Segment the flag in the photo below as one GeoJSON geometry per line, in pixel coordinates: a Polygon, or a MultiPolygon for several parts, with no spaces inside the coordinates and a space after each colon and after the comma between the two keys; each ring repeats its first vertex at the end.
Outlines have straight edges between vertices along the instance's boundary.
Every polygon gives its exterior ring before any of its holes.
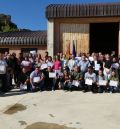
{"type": "Polygon", "coordinates": [[[74,40],[73,39],[73,43],[72,54],[73,55],[76,57],[76,53],[74,40]]]}
{"type": "Polygon", "coordinates": [[[69,60],[70,54],[70,42],[69,40],[66,46],[66,56],[69,60]]]}

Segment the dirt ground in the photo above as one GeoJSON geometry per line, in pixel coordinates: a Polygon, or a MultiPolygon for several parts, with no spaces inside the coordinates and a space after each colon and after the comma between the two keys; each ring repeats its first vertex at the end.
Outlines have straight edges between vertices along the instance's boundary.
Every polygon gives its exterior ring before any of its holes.
{"type": "Polygon", "coordinates": [[[57,91],[49,91],[32,93],[20,92],[19,90],[15,90],[9,92],[5,94],[0,94],[0,129],[119,129],[120,127],[120,94],[118,93],[114,94],[110,93],[96,94],[90,93],[92,92],[85,93],[78,91],[71,92],[57,91]]]}

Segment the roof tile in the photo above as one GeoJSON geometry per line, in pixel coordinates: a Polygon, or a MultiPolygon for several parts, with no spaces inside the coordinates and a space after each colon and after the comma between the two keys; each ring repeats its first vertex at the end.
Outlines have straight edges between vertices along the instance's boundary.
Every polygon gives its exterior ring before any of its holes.
{"type": "Polygon", "coordinates": [[[8,32],[0,33],[0,45],[47,45],[47,31],[16,31],[12,32],[8,32]]]}
{"type": "Polygon", "coordinates": [[[110,3],[94,4],[52,4],[47,6],[46,9],[46,16],[48,19],[51,18],[62,18],[67,17],[65,18],[80,17],[95,17],[104,16],[102,17],[109,16],[120,16],[120,2],[116,3],[110,3]]]}

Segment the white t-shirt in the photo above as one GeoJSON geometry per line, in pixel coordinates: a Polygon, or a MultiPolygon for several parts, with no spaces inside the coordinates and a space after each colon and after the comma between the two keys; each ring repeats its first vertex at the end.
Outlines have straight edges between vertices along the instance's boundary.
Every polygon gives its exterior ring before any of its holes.
{"type": "Polygon", "coordinates": [[[25,60],[21,62],[21,65],[24,67],[30,66],[30,61],[25,61],[25,60]]]}
{"type": "Polygon", "coordinates": [[[7,64],[5,60],[0,60],[0,74],[6,74],[6,72],[7,64]]]}

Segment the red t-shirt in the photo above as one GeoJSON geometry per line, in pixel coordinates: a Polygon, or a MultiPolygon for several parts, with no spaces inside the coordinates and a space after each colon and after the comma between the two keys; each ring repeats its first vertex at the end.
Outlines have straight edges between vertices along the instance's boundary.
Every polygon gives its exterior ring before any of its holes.
{"type": "Polygon", "coordinates": [[[53,69],[55,70],[59,70],[60,68],[61,67],[62,67],[61,61],[55,61],[53,64],[53,69]]]}

